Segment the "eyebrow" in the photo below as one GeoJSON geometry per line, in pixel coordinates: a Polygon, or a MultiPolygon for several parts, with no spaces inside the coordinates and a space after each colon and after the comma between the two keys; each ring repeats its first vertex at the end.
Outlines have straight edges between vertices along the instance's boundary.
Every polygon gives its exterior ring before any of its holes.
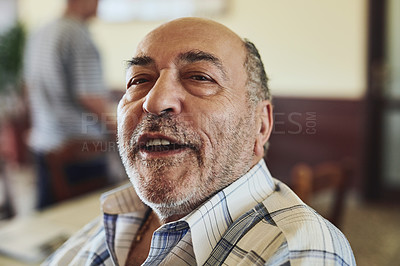
{"type": "Polygon", "coordinates": [[[189,63],[193,63],[203,61],[211,62],[214,65],[221,71],[225,78],[226,76],[226,72],[224,68],[220,59],[214,55],[210,53],[199,50],[193,50],[183,53],[181,53],[178,57],[178,61],[184,61],[189,63]]]}
{"type": "MultiPolygon", "coordinates": [[[[224,68],[220,59],[214,55],[210,53],[199,50],[190,50],[192,51],[185,52],[178,55],[178,62],[180,61],[184,61],[189,63],[193,63],[203,61],[211,62],[214,65],[222,72],[224,78],[226,79],[227,75],[226,74],[225,68],[224,68]]],[[[155,60],[153,58],[149,56],[144,55],[142,56],[138,56],[134,57],[133,56],[131,60],[127,60],[127,69],[133,66],[147,66],[153,64],[155,64],[155,60]]]]}
{"type": "Polygon", "coordinates": [[[133,66],[146,66],[152,64],[154,64],[154,59],[148,56],[136,56],[138,57],[133,57],[132,59],[127,61],[127,68],[129,68],[133,66]]]}

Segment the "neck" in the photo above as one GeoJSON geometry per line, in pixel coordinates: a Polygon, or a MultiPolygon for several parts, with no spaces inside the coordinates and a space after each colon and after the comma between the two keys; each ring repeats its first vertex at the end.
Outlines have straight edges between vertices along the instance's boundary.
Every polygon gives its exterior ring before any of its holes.
{"type": "Polygon", "coordinates": [[[163,220],[161,220],[162,224],[168,223],[171,222],[176,221],[186,216],[187,215],[175,215],[171,216],[163,220]]]}
{"type": "Polygon", "coordinates": [[[172,213],[170,208],[156,208],[153,206],[152,210],[156,213],[160,223],[163,224],[176,221],[186,216],[190,211],[187,212],[187,214],[183,214],[180,212],[179,212],[174,213],[173,211],[172,213]]]}

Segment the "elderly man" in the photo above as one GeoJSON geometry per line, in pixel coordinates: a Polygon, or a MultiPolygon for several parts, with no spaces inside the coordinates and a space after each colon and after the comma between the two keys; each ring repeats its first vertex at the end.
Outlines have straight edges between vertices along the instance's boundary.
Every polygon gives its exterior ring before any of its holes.
{"type": "Polygon", "coordinates": [[[90,225],[70,240],[46,262],[61,265],[69,263],[73,265],[141,265],[235,265],[239,264],[274,265],[355,265],[353,254],[347,240],[339,230],[304,204],[288,187],[271,176],[263,160],[264,150],[272,129],[272,109],[265,71],[257,50],[253,44],[240,38],[226,27],[215,22],[198,18],[183,18],[164,24],[147,35],[139,45],[134,56],[129,62],[126,83],[126,91],[118,106],[118,132],[120,153],[128,175],[134,187],[127,185],[103,196],[102,205],[104,214],[103,223],[97,227],[90,225]]]}

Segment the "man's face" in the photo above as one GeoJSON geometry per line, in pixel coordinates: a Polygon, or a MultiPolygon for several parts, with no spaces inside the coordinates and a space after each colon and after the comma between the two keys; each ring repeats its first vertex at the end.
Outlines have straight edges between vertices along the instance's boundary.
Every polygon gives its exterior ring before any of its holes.
{"type": "Polygon", "coordinates": [[[138,194],[144,202],[166,217],[186,214],[215,193],[228,185],[249,170],[252,165],[256,128],[254,109],[249,106],[245,87],[247,76],[244,68],[245,52],[242,42],[236,35],[220,25],[210,22],[183,19],[173,22],[159,28],[148,35],[140,44],[127,72],[127,89],[118,106],[118,133],[120,152],[127,172],[138,194]]]}

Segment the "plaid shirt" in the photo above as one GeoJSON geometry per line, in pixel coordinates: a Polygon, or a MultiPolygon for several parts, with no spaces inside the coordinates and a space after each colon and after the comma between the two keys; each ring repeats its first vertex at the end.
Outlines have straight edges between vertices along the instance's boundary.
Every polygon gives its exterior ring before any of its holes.
{"type": "MultiPolygon", "coordinates": [[[[262,160],[249,171],[249,172],[226,188],[219,192],[191,213],[180,220],[163,225],[153,234],[150,252],[144,265],[235,265],[239,264],[252,265],[356,265],[350,245],[343,234],[334,226],[301,201],[286,185],[272,178],[263,160],[262,160]]],[[[139,199],[131,185],[129,184],[102,196],[103,220],[97,220],[88,225],[69,240],[54,254],[43,265],[125,265],[132,240],[143,221],[148,208],[139,199]]]]}

